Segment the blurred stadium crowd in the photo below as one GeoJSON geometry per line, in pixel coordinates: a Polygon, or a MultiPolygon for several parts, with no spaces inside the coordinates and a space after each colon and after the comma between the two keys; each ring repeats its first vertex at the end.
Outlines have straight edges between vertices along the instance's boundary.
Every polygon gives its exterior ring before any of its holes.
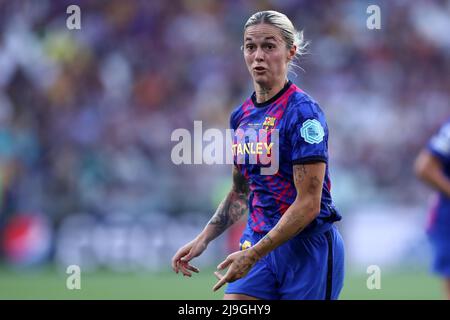
{"type": "Polygon", "coordinates": [[[307,1],[291,0],[241,1],[184,0],[164,1],[94,1],[2,0],[0,7],[0,232],[11,218],[20,213],[42,213],[56,229],[65,218],[75,213],[88,213],[99,218],[118,213],[136,216],[158,214],[176,219],[198,211],[210,217],[230,182],[230,167],[224,165],[176,166],[171,163],[171,132],[177,128],[193,129],[193,120],[202,120],[204,128],[227,128],[230,111],[254,91],[240,51],[244,23],[251,14],[259,10],[274,9],[286,13],[310,42],[309,53],[299,63],[302,68],[290,74],[291,79],[319,102],[327,116],[331,134],[330,139],[331,171],[335,198],[345,217],[355,205],[372,204],[382,202],[423,206],[428,194],[412,175],[412,163],[419,149],[450,113],[450,1],[380,1],[382,30],[366,29],[368,1],[307,1]],[[68,30],[66,9],[71,3],[81,6],[81,30],[68,30]]]}

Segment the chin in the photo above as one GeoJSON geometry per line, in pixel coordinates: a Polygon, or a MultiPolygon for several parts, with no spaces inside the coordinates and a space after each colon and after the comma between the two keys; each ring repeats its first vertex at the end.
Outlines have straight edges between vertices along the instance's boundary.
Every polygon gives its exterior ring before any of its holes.
{"type": "Polygon", "coordinates": [[[265,76],[254,76],[253,79],[255,83],[261,86],[267,86],[265,85],[269,84],[268,78],[265,76]]]}

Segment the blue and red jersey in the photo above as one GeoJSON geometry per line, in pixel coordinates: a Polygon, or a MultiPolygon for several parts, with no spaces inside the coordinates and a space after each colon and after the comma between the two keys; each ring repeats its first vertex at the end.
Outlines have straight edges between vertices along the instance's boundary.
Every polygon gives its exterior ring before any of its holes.
{"type": "Polygon", "coordinates": [[[297,195],[293,177],[293,165],[323,162],[327,165],[323,184],[320,215],[300,234],[312,233],[329,227],[332,222],[341,220],[341,216],[334,207],[331,195],[331,184],[328,165],[328,129],[324,113],[314,100],[289,80],[282,90],[271,99],[263,103],[257,103],[255,93],[240,106],[231,113],[230,126],[235,131],[259,130],[263,129],[267,130],[268,141],[262,142],[258,140],[261,136],[249,135],[243,139],[236,134],[233,141],[234,164],[250,184],[248,225],[256,232],[265,233],[271,230],[293,202],[297,195]],[[278,132],[278,172],[268,175],[261,174],[261,168],[267,168],[270,164],[258,161],[249,161],[249,154],[270,155],[276,149],[276,142],[272,141],[270,132],[275,128],[278,132]],[[238,160],[238,156],[246,156],[245,162],[238,160]]]}
{"type": "MultiPolygon", "coordinates": [[[[444,174],[450,179],[450,118],[430,140],[427,146],[427,148],[433,155],[439,159],[442,164],[444,174]]],[[[430,223],[428,227],[430,231],[441,231],[446,233],[450,232],[450,198],[439,192],[437,203],[434,204],[431,214],[430,223]]]]}

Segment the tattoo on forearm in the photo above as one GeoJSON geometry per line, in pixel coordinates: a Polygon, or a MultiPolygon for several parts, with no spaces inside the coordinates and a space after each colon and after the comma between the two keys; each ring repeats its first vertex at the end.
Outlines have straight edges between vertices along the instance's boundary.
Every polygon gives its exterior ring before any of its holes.
{"type": "MultiPolygon", "coordinates": [[[[317,203],[320,203],[320,194],[322,190],[322,181],[313,170],[310,170],[307,165],[295,165],[293,168],[293,174],[294,182],[298,191],[301,187],[303,194],[309,198],[314,200],[303,202],[301,207],[296,209],[296,212],[285,212],[282,222],[277,223],[271,234],[275,238],[277,239],[277,246],[288,240],[287,235],[292,235],[293,227],[295,226],[296,229],[293,234],[295,236],[302,232],[311,221],[309,212],[316,210],[317,203]],[[315,201],[318,199],[319,202],[315,201]]],[[[274,242],[268,233],[261,241],[269,246],[273,245],[274,242]]],[[[260,252],[255,249],[256,253],[261,256],[260,252]]]]}
{"type": "Polygon", "coordinates": [[[320,180],[317,176],[313,176],[310,180],[310,182],[307,189],[308,193],[313,194],[313,195],[317,193],[319,188],[323,187],[320,184],[320,180]]]}
{"type": "MultiPolygon", "coordinates": [[[[268,245],[270,247],[273,243],[273,241],[269,234],[266,234],[261,240],[262,245],[268,245]]],[[[253,248],[258,256],[260,257],[258,258],[262,258],[263,254],[254,247],[253,248]]]]}
{"type": "Polygon", "coordinates": [[[297,183],[302,183],[304,180],[307,174],[306,166],[304,165],[300,165],[298,166],[294,166],[294,182],[297,183]]]}
{"type": "MultiPolygon", "coordinates": [[[[295,233],[295,235],[302,231],[304,227],[304,218],[305,218],[303,214],[300,214],[296,216],[295,217],[291,215],[287,215],[285,218],[285,225],[299,224],[299,222],[301,226],[295,233]]],[[[283,226],[279,225],[277,225],[275,229],[278,233],[283,234],[287,233],[286,232],[286,230],[284,230],[283,226]]]]}
{"type": "Polygon", "coordinates": [[[214,215],[209,222],[209,224],[216,225],[219,229],[219,230],[223,229],[224,230],[242,217],[245,213],[247,209],[247,199],[244,195],[231,192],[221,203],[216,211],[214,215]]]}
{"type": "Polygon", "coordinates": [[[233,190],[238,193],[240,194],[247,195],[249,194],[249,187],[248,183],[243,175],[235,168],[233,170],[233,190]]]}
{"type": "Polygon", "coordinates": [[[262,242],[264,243],[268,243],[269,245],[273,243],[273,241],[271,237],[270,238],[269,234],[267,234],[262,238],[262,242]]]}
{"type": "Polygon", "coordinates": [[[233,171],[233,189],[221,203],[215,213],[211,219],[208,223],[208,225],[214,225],[216,228],[218,234],[222,233],[226,229],[240,219],[246,212],[248,208],[248,194],[249,192],[248,185],[244,177],[235,169],[233,171]]]}

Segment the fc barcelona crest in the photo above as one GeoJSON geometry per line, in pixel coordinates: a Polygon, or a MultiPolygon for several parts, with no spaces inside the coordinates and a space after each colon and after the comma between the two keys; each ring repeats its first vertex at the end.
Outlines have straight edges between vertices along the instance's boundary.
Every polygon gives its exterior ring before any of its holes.
{"type": "Polygon", "coordinates": [[[274,117],[266,116],[265,120],[262,126],[266,130],[272,129],[275,125],[275,121],[278,120],[274,117]]]}

